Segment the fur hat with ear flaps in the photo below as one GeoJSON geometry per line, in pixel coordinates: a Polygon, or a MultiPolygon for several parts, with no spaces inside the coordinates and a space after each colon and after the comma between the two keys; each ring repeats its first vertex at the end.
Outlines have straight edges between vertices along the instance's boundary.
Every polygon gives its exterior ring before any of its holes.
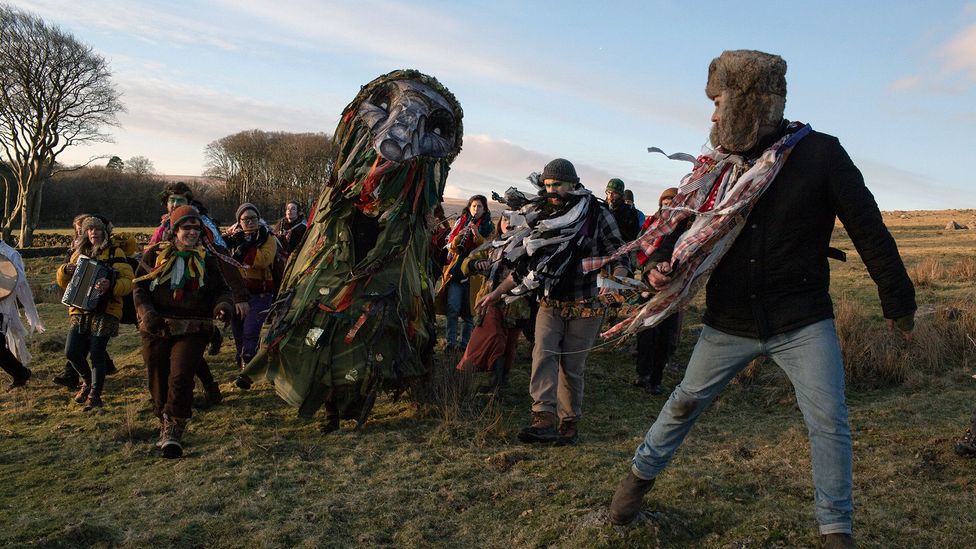
{"type": "Polygon", "coordinates": [[[709,98],[722,97],[719,109],[720,123],[713,125],[710,136],[713,146],[721,146],[729,152],[746,152],[756,146],[764,129],[768,131],[777,126],[783,117],[786,99],[786,78],[787,64],[780,56],[752,50],[725,51],[711,62],[705,91],[709,98]]]}

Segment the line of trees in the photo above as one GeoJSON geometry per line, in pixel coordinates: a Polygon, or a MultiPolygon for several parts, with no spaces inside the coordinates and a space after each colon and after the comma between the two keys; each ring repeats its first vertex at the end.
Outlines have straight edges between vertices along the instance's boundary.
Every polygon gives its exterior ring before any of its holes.
{"type": "Polygon", "coordinates": [[[235,195],[239,203],[250,202],[265,210],[277,204],[282,200],[295,200],[307,206],[314,200],[326,181],[333,167],[334,155],[331,136],[325,133],[294,133],[253,129],[225,136],[210,143],[205,150],[207,165],[205,175],[219,179],[225,182],[229,194],[235,195]]]}

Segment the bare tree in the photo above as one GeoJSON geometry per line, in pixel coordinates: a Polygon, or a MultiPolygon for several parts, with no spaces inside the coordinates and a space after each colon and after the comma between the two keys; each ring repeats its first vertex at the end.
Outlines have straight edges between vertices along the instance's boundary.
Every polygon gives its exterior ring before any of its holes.
{"type": "Polygon", "coordinates": [[[125,171],[132,174],[141,179],[155,175],[156,171],[153,162],[145,156],[136,156],[125,161],[125,171]]]}
{"type": "Polygon", "coordinates": [[[205,150],[208,168],[204,174],[221,179],[225,182],[228,195],[235,197],[238,202],[253,202],[259,206],[277,208],[289,200],[297,200],[307,205],[318,192],[329,175],[334,157],[331,136],[323,133],[305,133],[271,132],[253,129],[226,136],[210,143],[205,150]]]}
{"type": "Polygon", "coordinates": [[[35,15],[0,4],[0,146],[16,183],[16,196],[3,214],[1,232],[4,239],[9,239],[16,219],[20,220],[19,247],[30,247],[39,218],[44,183],[58,170],[57,156],[70,146],[112,139],[100,129],[107,125],[117,125],[117,114],[124,110],[104,58],[60,28],[49,25],[35,15]]]}

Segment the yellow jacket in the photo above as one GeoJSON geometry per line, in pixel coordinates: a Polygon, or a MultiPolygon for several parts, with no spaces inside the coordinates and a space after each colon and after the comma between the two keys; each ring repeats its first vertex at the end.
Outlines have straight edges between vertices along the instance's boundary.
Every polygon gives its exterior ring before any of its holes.
{"type": "MultiPolygon", "coordinates": [[[[111,290],[110,298],[104,312],[120,320],[122,312],[122,298],[132,292],[134,275],[131,266],[125,261],[119,261],[110,265],[119,273],[111,290]]],[[[66,288],[72,277],[65,270],[68,264],[76,264],[80,251],[73,251],[69,263],[60,265],[56,274],[56,282],[62,289],[66,288]]],[[[117,246],[111,246],[100,251],[95,259],[108,263],[111,258],[126,258],[125,250],[117,246]]],[[[91,313],[75,307],[69,307],[69,315],[81,315],[91,313]]]]}

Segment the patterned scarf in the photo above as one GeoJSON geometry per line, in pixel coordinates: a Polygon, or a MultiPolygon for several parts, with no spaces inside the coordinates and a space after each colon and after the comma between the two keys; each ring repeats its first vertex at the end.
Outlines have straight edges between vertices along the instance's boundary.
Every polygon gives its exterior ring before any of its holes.
{"type": "Polygon", "coordinates": [[[184,290],[196,290],[204,286],[206,249],[202,246],[187,250],[179,250],[170,242],[160,243],[153,270],[144,276],[134,279],[134,283],[151,280],[150,291],[154,290],[159,285],[169,281],[174,301],[182,301],[184,296],[184,290]]]}
{"type": "Polygon", "coordinates": [[[683,178],[670,208],[664,208],[643,234],[636,240],[620,248],[610,256],[583,259],[584,273],[599,269],[612,260],[638,249],[649,257],[661,243],[659,237],[669,234],[684,220],[695,217],[690,227],[679,239],[672,254],[671,281],[640,309],[602,334],[606,338],[622,332],[630,335],[643,328],[654,326],[689,303],[740,233],[751,210],[782,168],[794,146],[813,130],[810,125],[794,122],[787,126],[785,135],[751,162],[739,156],[715,150],[699,157],[694,170],[683,178]],[[707,203],[713,200],[714,204],[710,209],[707,203]]]}
{"type": "Polygon", "coordinates": [[[524,206],[511,216],[511,229],[497,240],[491,243],[492,248],[503,247],[505,260],[515,266],[516,271],[527,272],[518,285],[509,292],[506,302],[514,301],[517,297],[541,288],[543,296],[548,296],[573,261],[574,254],[579,246],[594,230],[590,221],[596,199],[589,190],[582,188],[571,192],[565,205],[555,210],[543,199],[537,199],[524,206]]]}

